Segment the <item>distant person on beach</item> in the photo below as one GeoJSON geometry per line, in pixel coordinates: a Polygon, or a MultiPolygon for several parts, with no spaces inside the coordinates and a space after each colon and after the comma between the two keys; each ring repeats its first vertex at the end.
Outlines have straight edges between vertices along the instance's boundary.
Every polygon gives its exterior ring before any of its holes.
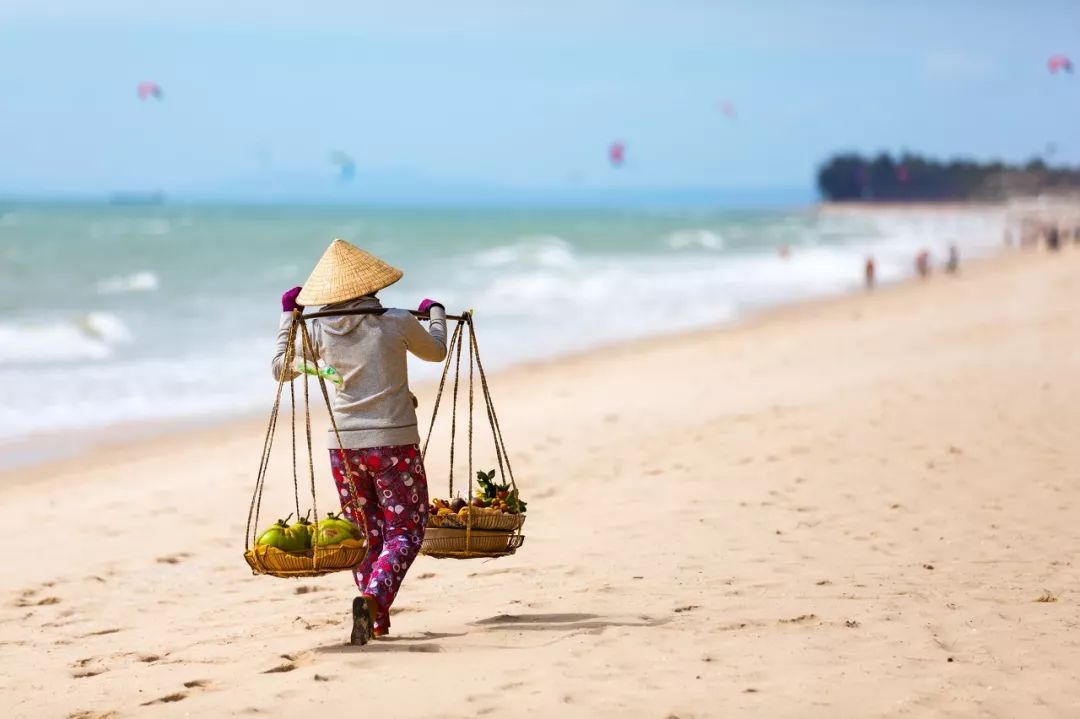
{"type": "Polygon", "coordinates": [[[950,274],[954,274],[958,272],[959,266],[959,254],[957,244],[950,244],[948,250],[948,257],[945,267],[945,271],[950,274]]]}
{"type": "Polygon", "coordinates": [[[1060,233],[1055,223],[1047,226],[1045,233],[1045,237],[1048,250],[1055,252],[1060,249],[1060,233]]]}
{"type": "Polygon", "coordinates": [[[921,278],[924,279],[928,278],[930,274],[930,255],[927,249],[922,249],[916,254],[915,263],[916,274],[921,278]]]}
{"type": "MultiPolygon", "coordinates": [[[[428,330],[407,310],[383,308],[375,293],[399,280],[403,273],[373,256],[341,240],[333,240],[302,288],[296,286],[283,294],[280,327],[272,365],[274,377],[288,380],[300,374],[292,367],[283,366],[294,313],[314,304],[325,310],[363,310],[369,313],[311,319],[309,326],[313,350],[321,363],[334,368],[343,381],[333,397],[333,419],[337,429],[329,432],[330,460],[344,515],[356,525],[368,527],[368,554],[353,574],[361,595],[353,599],[351,643],[360,645],[389,633],[389,611],[407,571],[421,547],[428,515],[428,493],[413,398],[408,386],[407,351],[431,363],[444,360],[447,351],[445,310],[441,304],[425,298],[418,308],[431,316],[428,330]]],[[[296,357],[303,356],[298,343],[296,357]]]]}
{"type": "Polygon", "coordinates": [[[874,288],[876,280],[876,271],[874,258],[869,256],[865,259],[864,268],[865,287],[869,290],[874,288]]]}

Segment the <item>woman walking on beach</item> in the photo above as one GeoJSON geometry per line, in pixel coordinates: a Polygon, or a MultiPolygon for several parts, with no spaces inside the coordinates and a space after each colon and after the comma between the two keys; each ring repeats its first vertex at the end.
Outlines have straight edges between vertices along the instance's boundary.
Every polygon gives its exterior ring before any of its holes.
{"type": "MultiPolygon", "coordinates": [[[[444,360],[446,353],[446,315],[442,305],[426,298],[418,309],[431,314],[428,331],[409,311],[383,308],[375,293],[399,280],[404,273],[342,240],[332,242],[303,286],[293,288],[282,294],[282,315],[273,364],[274,379],[295,377],[299,372],[283,365],[294,311],[321,304],[324,311],[367,309],[373,313],[312,319],[309,332],[316,357],[326,366],[333,367],[344,382],[335,391],[332,410],[340,438],[331,430],[329,437],[331,466],[345,516],[357,525],[368,527],[368,551],[365,560],[353,572],[361,596],[354,598],[351,643],[361,645],[390,631],[389,610],[403,579],[421,547],[427,518],[428,495],[413,399],[408,383],[407,352],[432,363],[444,360]],[[351,471],[357,497],[351,496],[346,472],[351,471]]],[[[298,343],[295,356],[302,356],[298,343]]]]}

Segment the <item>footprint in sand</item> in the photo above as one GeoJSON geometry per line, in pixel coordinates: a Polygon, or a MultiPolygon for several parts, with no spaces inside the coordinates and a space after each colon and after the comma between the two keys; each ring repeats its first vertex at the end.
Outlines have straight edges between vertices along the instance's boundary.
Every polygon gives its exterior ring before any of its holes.
{"type": "Polygon", "coordinates": [[[816,615],[811,613],[812,614],[805,614],[790,618],[784,619],[779,619],[778,622],[782,624],[793,624],[809,622],[817,619],[816,615]]]}
{"type": "Polygon", "coordinates": [[[142,703],[141,706],[150,706],[160,704],[165,704],[178,702],[188,698],[191,694],[190,690],[210,688],[213,685],[207,680],[198,679],[187,681],[183,683],[184,688],[190,691],[182,691],[176,692],[142,703]]]}
{"type": "Polygon", "coordinates": [[[99,669],[90,669],[74,672],[71,677],[78,679],[97,676],[106,672],[107,670],[103,668],[99,669]]]}
{"type": "Polygon", "coordinates": [[[274,673],[285,673],[293,671],[300,667],[311,663],[314,659],[312,652],[304,652],[296,654],[282,654],[281,657],[284,661],[276,666],[262,672],[263,674],[274,673]]]}
{"type": "Polygon", "coordinates": [[[270,669],[261,672],[265,674],[274,673],[285,673],[293,671],[298,667],[290,661],[286,661],[270,669]]]}
{"type": "Polygon", "coordinates": [[[32,594],[21,597],[15,602],[14,606],[20,608],[35,606],[46,606],[59,604],[61,601],[59,598],[51,596],[43,598],[39,600],[35,600],[31,598],[32,594]]]}
{"type": "Polygon", "coordinates": [[[115,711],[107,711],[103,712],[91,710],[85,711],[78,711],[67,715],[67,719],[112,719],[118,715],[115,711]]]}
{"type": "Polygon", "coordinates": [[[156,558],[156,563],[168,564],[173,565],[178,564],[191,556],[189,553],[183,552],[177,553],[156,558]]]}
{"type": "Polygon", "coordinates": [[[328,626],[340,626],[344,621],[339,617],[324,618],[320,620],[308,620],[301,617],[295,617],[294,622],[302,625],[305,630],[313,630],[328,626]]]}
{"type": "Polygon", "coordinates": [[[175,693],[169,694],[141,704],[141,706],[150,706],[160,704],[172,703],[181,701],[187,698],[187,692],[177,692],[175,693]]]}

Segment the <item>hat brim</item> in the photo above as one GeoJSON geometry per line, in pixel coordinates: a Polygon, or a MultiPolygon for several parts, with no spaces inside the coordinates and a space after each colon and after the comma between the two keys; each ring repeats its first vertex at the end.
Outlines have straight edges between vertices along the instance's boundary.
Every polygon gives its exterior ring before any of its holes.
{"type": "Polygon", "coordinates": [[[372,255],[342,240],[334,240],[324,253],[305,283],[297,298],[298,303],[307,306],[332,304],[347,301],[375,293],[399,281],[403,276],[403,272],[372,255]]]}

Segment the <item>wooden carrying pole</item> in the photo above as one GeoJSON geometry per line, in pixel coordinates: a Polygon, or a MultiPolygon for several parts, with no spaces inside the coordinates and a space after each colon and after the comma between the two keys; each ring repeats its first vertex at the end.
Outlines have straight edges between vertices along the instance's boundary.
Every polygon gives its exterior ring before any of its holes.
{"type": "MultiPolygon", "coordinates": [[[[315,318],[344,316],[357,315],[380,315],[385,313],[390,308],[367,308],[365,309],[353,309],[329,310],[306,313],[302,315],[302,319],[307,320],[315,318]]],[[[411,314],[419,319],[426,320],[430,319],[430,313],[409,310],[411,314]]],[[[467,316],[446,314],[445,320],[462,321],[467,321],[467,316]]]]}

